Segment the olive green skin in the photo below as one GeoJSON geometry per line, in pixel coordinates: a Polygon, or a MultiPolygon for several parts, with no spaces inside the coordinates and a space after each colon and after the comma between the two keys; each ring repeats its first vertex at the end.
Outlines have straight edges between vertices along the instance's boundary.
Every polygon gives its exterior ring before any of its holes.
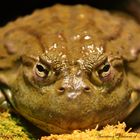
{"type": "MultiPolygon", "coordinates": [[[[76,129],[85,130],[83,129],[95,128],[97,124],[100,126],[104,126],[107,124],[114,124],[120,121],[124,121],[140,103],[140,69],[140,26],[132,18],[124,14],[110,13],[107,11],[103,11],[86,6],[79,5],[73,6],[56,5],[52,7],[37,11],[30,16],[20,18],[0,29],[0,65],[1,101],[9,103],[19,113],[38,127],[50,133],[68,133],[76,129]]],[[[129,122],[137,123],[140,120],[134,120],[130,116],[129,122]]]]}

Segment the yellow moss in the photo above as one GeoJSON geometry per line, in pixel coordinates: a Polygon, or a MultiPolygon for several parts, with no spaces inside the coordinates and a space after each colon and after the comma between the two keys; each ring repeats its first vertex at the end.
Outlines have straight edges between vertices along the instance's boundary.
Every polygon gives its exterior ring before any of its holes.
{"type": "Polygon", "coordinates": [[[75,131],[71,134],[54,135],[49,136],[45,136],[40,139],[43,140],[140,140],[140,134],[136,133],[128,132],[130,131],[125,131],[126,125],[125,123],[119,123],[119,124],[114,126],[112,125],[108,125],[102,130],[98,131],[97,129],[87,130],[83,132],[84,131],[75,131]]]}
{"type": "MultiPolygon", "coordinates": [[[[71,134],[53,135],[48,136],[44,136],[40,139],[43,140],[140,140],[140,134],[136,133],[130,132],[130,128],[128,131],[125,131],[126,125],[125,123],[120,123],[117,125],[108,125],[101,130],[99,131],[96,129],[82,131],[76,130],[71,134]]],[[[24,124],[21,124],[19,119],[18,118],[14,118],[7,112],[3,112],[5,113],[0,113],[0,140],[35,140],[35,136],[34,138],[25,128],[24,124]]]]}
{"type": "Polygon", "coordinates": [[[31,135],[27,132],[26,131],[24,127],[22,126],[17,125],[18,122],[19,124],[19,120],[11,117],[11,115],[7,112],[3,112],[5,113],[0,113],[0,140],[29,140],[34,138],[30,138],[31,135]]]}

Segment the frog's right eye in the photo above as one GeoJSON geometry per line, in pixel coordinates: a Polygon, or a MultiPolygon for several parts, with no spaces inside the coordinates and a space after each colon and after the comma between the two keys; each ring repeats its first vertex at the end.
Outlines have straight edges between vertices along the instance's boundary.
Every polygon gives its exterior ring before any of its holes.
{"type": "Polygon", "coordinates": [[[44,65],[40,63],[38,63],[37,65],[36,63],[35,70],[36,75],[40,77],[40,78],[44,78],[48,76],[49,75],[49,71],[47,67],[44,65]]]}
{"type": "Polygon", "coordinates": [[[97,73],[98,73],[99,77],[102,79],[107,77],[110,73],[110,64],[108,63],[106,64],[105,64],[99,69],[97,73]]]}

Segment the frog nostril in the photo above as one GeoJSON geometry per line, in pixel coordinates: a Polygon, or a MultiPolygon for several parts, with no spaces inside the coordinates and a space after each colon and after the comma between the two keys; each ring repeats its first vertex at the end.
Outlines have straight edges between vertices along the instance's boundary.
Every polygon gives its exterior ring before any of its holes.
{"type": "Polygon", "coordinates": [[[84,86],[84,91],[87,92],[91,92],[90,88],[91,87],[87,86],[85,88],[84,86]]]}
{"type": "Polygon", "coordinates": [[[65,88],[63,87],[59,87],[58,90],[59,93],[61,93],[65,92],[65,88]]]}

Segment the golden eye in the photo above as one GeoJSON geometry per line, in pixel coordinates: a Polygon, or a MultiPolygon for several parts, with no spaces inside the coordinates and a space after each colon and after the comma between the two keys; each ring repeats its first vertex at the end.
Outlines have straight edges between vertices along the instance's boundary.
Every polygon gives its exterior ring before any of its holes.
{"type": "Polygon", "coordinates": [[[36,65],[36,70],[35,71],[38,76],[42,78],[46,77],[47,75],[48,77],[49,71],[46,67],[46,66],[43,65],[39,63],[39,64],[36,65]]]}
{"type": "Polygon", "coordinates": [[[110,64],[107,63],[101,67],[98,71],[98,73],[99,77],[103,78],[109,75],[110,73],[110,64]]]}

